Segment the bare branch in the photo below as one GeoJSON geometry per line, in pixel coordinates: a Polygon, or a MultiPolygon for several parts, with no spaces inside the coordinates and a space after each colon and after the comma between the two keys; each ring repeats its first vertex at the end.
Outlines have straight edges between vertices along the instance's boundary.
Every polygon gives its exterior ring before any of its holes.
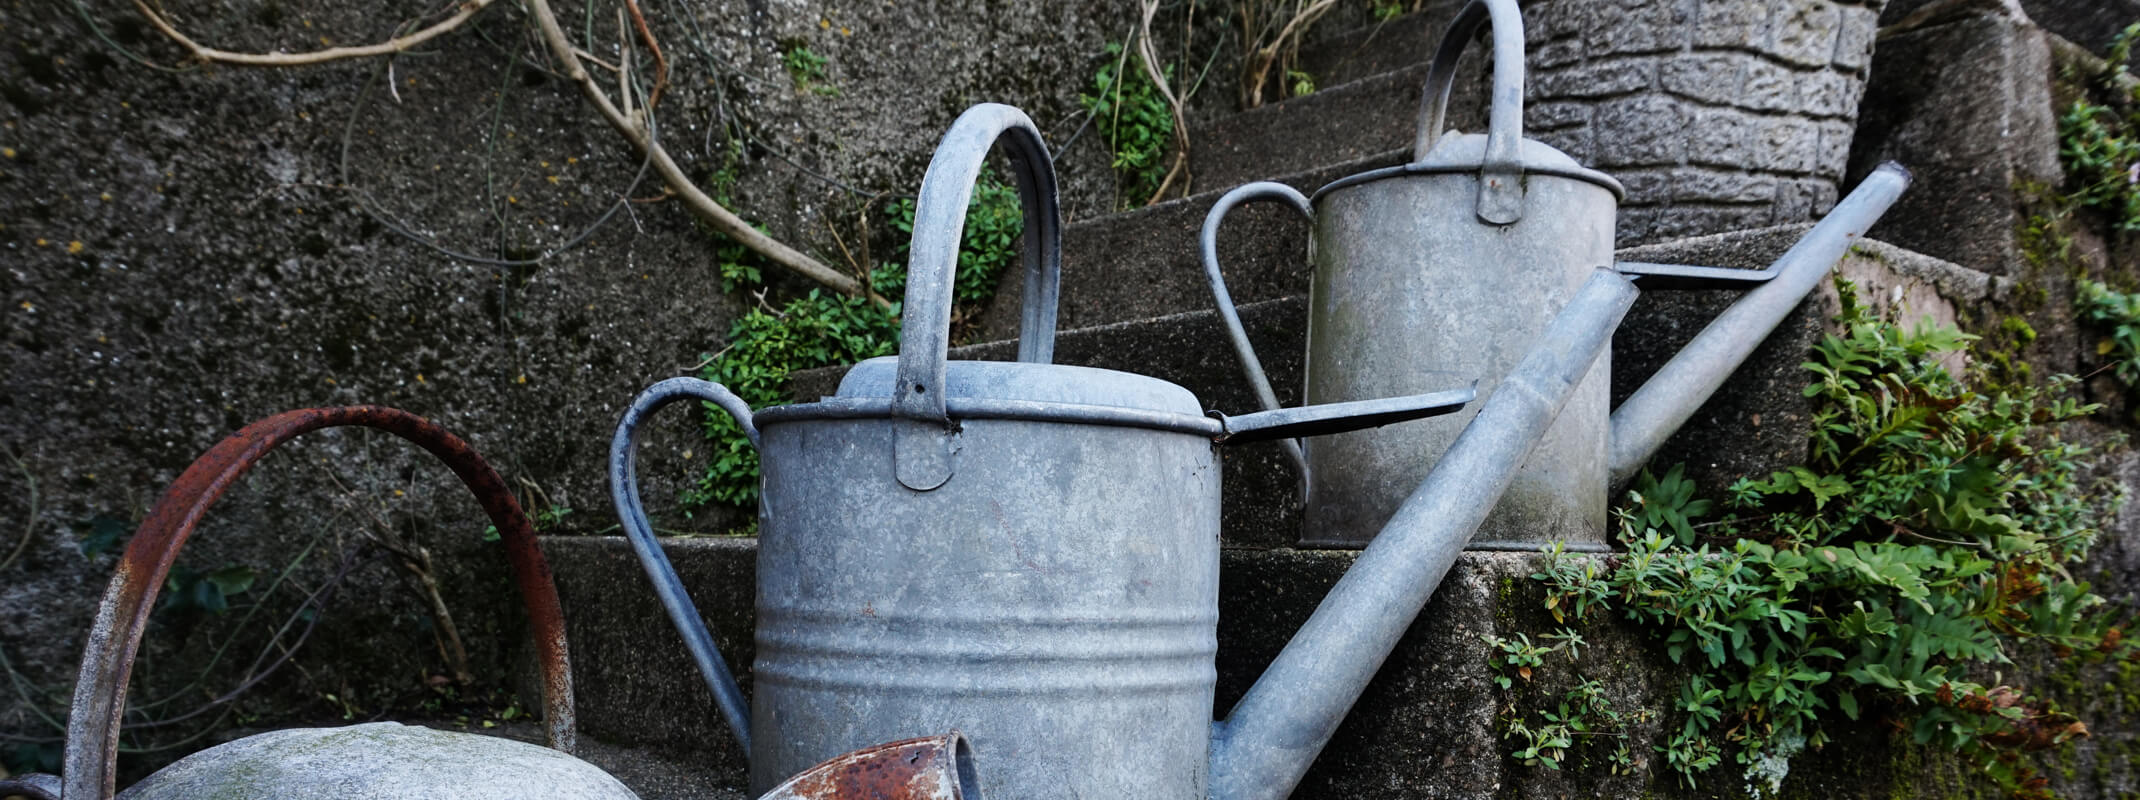
{"type": "MultiPolygon", "coordinates": [[[[547,0],[528,0],[527,8],[534,17],[553,56],[607,122],[653,163],[657,172],[694,215],[720,233],[788,269],[844,294],[865,296],[864,287],[858,281],[762,233],[700,190],[655,138],[645,116],[623,112],[613,103],[580,63],[547,0]]],[[[889,306],[888,300],[874,298],[881,305],[889,306]]]]}
{"type": "Polygon", "coordinates": [[[161,32],[188,50],[190,57],[198,61],[250,66],[295,66],[316,64],[343,59],[372,57],[400,53],[457,28],[495,0],[464,0],[455,14],[427,28],[372,45],[349,47],[335,47],[303,53],[244,53],[207,47],[191,39],[178,30],[171,21],[143,0],[134,0],[135,7],[161,32]]]}

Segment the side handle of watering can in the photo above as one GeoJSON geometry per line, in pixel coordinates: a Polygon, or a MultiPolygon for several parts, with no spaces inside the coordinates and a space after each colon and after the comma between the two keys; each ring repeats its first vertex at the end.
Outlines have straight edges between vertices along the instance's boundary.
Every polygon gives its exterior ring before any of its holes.
{"type": "Polygon", "coordinates": [[[752,752],[748,704],[683,584],[658,543],[642,506],[636,472],[635,456],[643,422],[661,408],[679,400],[696,399],[713,404],[734,418],[754,450],[761,442],[748,405],[722,385],[694,378],[680,377],[657,382],[635,398],[617,427],[610,449],[609,474],[612,499],[623,528],[635,554],[654,587],[655,592],[714,697],[720,713],[745,753],[752,752]]]}
{"type": "Polygon", "coordinates": [[[953,286],[965,216],[975,183],[993,145],[1001,145],[1010,158],[1025,216],[1020,248],[1025,268],[1025,302],[1018,360],[1046,364],[1052,357],[1060,267],[1061,228],[1056,179],[1049,153],[1035,124],[1021,111],[1008,105],[978,104],[962,113],[936,148],[919,193],[910,245],[900,350],[892,399],[895,475],[903,486],[919,492],[940,487],[953,476],[956,427],[948,415],[944,393],[953,286]]]}
{"type": "MultiPolygon", "coordinates": [[[[1291,186],[1274,182],[1253,182],[1233,189],[1220,197],[1207,214],[1200,232],[1200,258],[1215,299],[1216,306],[1244,372],[1265,411],[1276,411],[1281,408],[1268,377],[1248,338],[1221,271],[1217,251],[1218,232],[1227,214],[1241,204],[1259,201],[1277,202],[1290,206],[1312,221],[1312,207],[1307,197],[1291,186]]],[[[1288,459],[1294,464],[1303,492],[1308,484],[1309,468],[1301,445],[1296,439],[1284,438],[1280,442],[1288,459]]]]}
{"type": "Polygon", "coordinates": [[[207,511],[227,489],[273,448],[309,431],[341,425],[381,429],[419,445],[445,463],[476,496],[501,535],[530,622],[539,657],[547,744],[568,753],[576,746],[572,685],[562,614],[552,577],[528,519],[505,481],[466,442],[428,420],[396,409],[372,406],[292,410],[256,422],[235,433],[195,460],[164,493],[130,541],[95,617],[75,689],[64,758],[63,795],[70,800],[111,797],[115,786],[117,748],[130,673],[148,617],[177,555],[207,511]]]}
{"type": "Polygon", "coordinates": [[[1412,156],[1413,163],[1424,161],[1440,139],[1458,62],[1480,25],[1491,22],[1492,68],[1488,137],[1481,165],[1476,215],[1483,221],[1498,225],[1512,224],[1522,217],[1523,192],[1520,150],[1523,139],[1523,100],[1525,75],[1523,22],[1516,0],[1471,0],[1456,16],[1438,46],[1425,83],[1412,156]]]}
{"type": "Polygon", "coordinates": [[[1696,413],[1702,404],[1822,280],[1847,251],[1891,207],[1910,183],[1910,171],[1895,162],[1882,163],[1783,255],[1762,271],[1676,265],[1621,263],[1615,268],[1642,289],[1755,287],[1725,309],[1611,414],[1609,470],[1613,486],[1625,485],[1648,462],[1668,437],[1696,413]]]}

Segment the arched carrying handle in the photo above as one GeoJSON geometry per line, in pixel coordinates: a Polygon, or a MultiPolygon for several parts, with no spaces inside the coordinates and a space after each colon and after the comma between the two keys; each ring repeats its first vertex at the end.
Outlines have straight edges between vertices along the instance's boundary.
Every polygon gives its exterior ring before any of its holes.
{"type": "Polygon", "coordinates": [[[614,435],[610,450],[609,474],[612,497],[620,522],[660,601],[713,694],[721,714],[746,754],[751,751],[750,720],[747,703],[704,623],[656,539],[641,505],[634,457],[643,421],[657,410],[676,401],[696,398],[718,406],[738,422],[751,446],[758,449],[760,440],[748,404],[719,384],[687,377],[662,380],[641,393],[626,411],[614,435]]]}
{"type": "Polygon", "coordinates": [[[1060,268],[1061,230],[1056,181],[1049,153],[1036,127],[1021,110],[1001,104],[981,104],[968,109],[956,120],[935,151],[920,190],[910,246],[900,351],[892,399],[895,474],[902,485],[919,492],[941,487],[954,474],[955,426],[947,414],[944,393],[950,317],[957,257],[973,187],[992,145],[1001,142],[1011,159],[1025,215],[1021,247],[1025,271],[1024,307],[1018,360],[1042,364],[1052,360],[1060,268]]]}
{"type": "MultiPolygon", "coordinates": [[[[1253,349],[1221,273],[1217,250],[1218,233],[1225,216],[1238,205],[1259,201],[1282,202],[1312,220],[1312,207],[1307,197],[1290,186],[1274,182],[1253,182],[1236,188],[1222,195],[1207,214],[1200,232],[1200,257],[1213,293],[1218,312],[1226,327],[1234,349],[1246,375],[1265,412],[1278,410],[1280,406],[1267,375],[1253,349]]],[[[1296,468],[1302,492],[1307,491],[1309,467],[1298,439],[1281,439],[1281,445],[1296,468]]]]}
{"type": "Polygon", "coordinates": [[[193,462],[166,491],[130,541],[101,604],[89,638],[75,690],[64,759],[64,796],[73,800],[112,797],[117,752],[130,670],[155,600],[178,553],[207,511],[237,479],[272,449],[304,433],[328,427],[355,426],[384,430],[418,445],[444,462],[473,492],[500,533],[530,622],[540,662],[547,744],[568,754],[576,747],[571,675],[562,615],[553,580],[528,519],[504,480],[464,441],[428,420],[396,409],[373,405],[288,411],[256,422],[228,437],[193,462]]]}
{"type": "Polygon", "coordinates": [[[1414,162],[1424,161],[1441,136],[1457,64],[1480,24],[1491,22],[1493,68],[1487,143],[1480,168],[1480,186],[1476,214],[1483,221],[1499,225],[1513,224],[1522,217],[1522,198],[1520,147],[1523,139],[1524,43],[1523,24],[1516,0],[1472,0],[1458,13],[1437,49],[1425,84],[1412,158],[1414,162]]]}

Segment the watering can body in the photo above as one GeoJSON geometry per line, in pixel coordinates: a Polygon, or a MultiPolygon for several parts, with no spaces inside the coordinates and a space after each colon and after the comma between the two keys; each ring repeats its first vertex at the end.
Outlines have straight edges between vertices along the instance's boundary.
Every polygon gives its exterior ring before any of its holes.
{"type": "Polygon", "coordinates": [[[1036,129],[1016,108],[983,104],[963,114],[936,151],[918,201],[899,355],[862,362],[849,371],[835,397],[754,411],[718,385],[683,377],[657,383],[633,401],[612,444],[612,489],[622,525],[737,737],[751,754],[752,787],[761,790],[803,767],[863,743],[949,727],[963,731],[989,760],[981,781],[992,795],[1040,800],[1105,797],[1205,800],[1208,792],[1218,604],[1220,470],[1214,445],[1348,430],[1453,412],[1474,396],[1467,389],[1233,417],[1204,413],[1190,391],[1154,377],[1050,363],[1059,244],[1052,166],[1036,129]],[[747,708],[638,507],[634,455],[640,422],[663,404],[689,398],[710,401],[736,418],[762,454],[754,693],[747,708]],[[1026,314],[1018,362],[946,361],[952,271],[967,195],[992,142],[1009,151],[1025,204],[1026,314]]]}
{"type": "MultiPolygon", "coordinates": [[[[1459,377],[1479,379],[1481,395],[1490,395],[1597,266],[1611,263],[1618,186],[1537,142],[1527,142],[1520,218],[1505,225],[1450,221],[1453,214],[1470,217],[1479,193],[1478,135],[1448,138],[1423,162],[1358,175],[1325,188],[1312,198],[1312,282],[1303,397],[1310,404],[1419,392],[1459,377]],[[1543,163],[1563,168],[1557,173],[1538,169],[1543,163]]],[[[1484,539],[1599,539],[1606,527],[1605,463],[1607,459],[1610,353],[1601,356],[1531,455],[1478,535],[1484,539]]],[[[1373,537],[1436,462],[1463,428],[1453,425],[1410,426],[1326,436],[1301,443],[1309,475],[1302,538],[1310,546],[1360,546],[1373,537]]]]}

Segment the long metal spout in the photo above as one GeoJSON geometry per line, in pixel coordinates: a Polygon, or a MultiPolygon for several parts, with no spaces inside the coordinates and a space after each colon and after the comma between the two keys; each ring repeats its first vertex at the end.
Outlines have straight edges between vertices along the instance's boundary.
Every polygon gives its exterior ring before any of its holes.
{"type": "Polygon", "coordinates": [[[1682,426],[1823,278],[1848,249],[1893,204],[1910,183],[1910,172],[1897,163],[1883,163],[1768,269],[1775,277],[1749,292],[1721,313],[1610,416],[1610,479],[1613,486],[1621,486],[1647,463],[1670,435],[1682,426]]]}
{"type": "Polygon", "coordinates": [[[758,800],[983,800],[969,744],[957,730],[940,736],[904,740],[877,745],[837,756],[802,772],[762,796],[758,800]]]}
{"type": "Polygon", "coordinates": [[[1524,458],[1555,419],[1574,388],[1588,372],[1637,293],[1632,283],[1610,269],[1598,269],[1540,336],[1533,350],[1495,390],[1422,484],[1410,496],[1226,720],[1213,726],[1211,794],[1215,800],[1281,800],[1288,796],[1460,554],[1466,542],[1505,491],[1524,458]]]}

